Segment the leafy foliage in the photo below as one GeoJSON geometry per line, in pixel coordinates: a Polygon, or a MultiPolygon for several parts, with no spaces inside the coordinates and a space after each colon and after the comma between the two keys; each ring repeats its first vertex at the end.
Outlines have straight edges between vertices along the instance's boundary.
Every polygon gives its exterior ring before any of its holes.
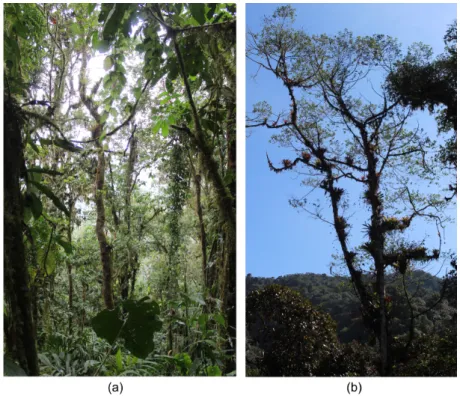
{"type": "MultiPolygon", "coordinates": [[[[457,138],[456,134],[457,128],[457,25],[456,21],[449,26],[444,38],[445,46],[445,52],[433,60],[422,56],[416,51],[408,56],[398,64],[397,68],[387,76],[387,89],[391,95],[401,101],[404,105],[414,109],[427,109],[431,113],[436,113],[439,133],[454,130],[454,134],[439,149],[439,160],[446,166],[457,168],[457,138]]],[[[449,185],[450,195],[447,199],[452,199],[456,194],[457,185],[449,185]]]]}
{"type": "Polygon", "coordinates": [[[334,360],[334,356],[337,352],[337,340],[333,321],[330,316],[314,309],[312,305],[297,293],[286,287],[273,285],[249,294],[247,298],[247,326],[250,337],[264,352],[262,364],[269,376],[311,376],[320,375],[320,367],[326,366],[328,361],[334,360]]]}
{"type": "Polygon", "coordinates": [[[22,249],[12,249],[24,254],[23,285],[5,290],[6,356],[28,372],[38,375],[37,361],[42,375],[192,375],[213,376],[234,375],[234,327],[229,320],[228,301],[234,309],[234,285],[228,286],[228,271],[235,268],[235,260],[225,258],[233,248],[227,223],[234,223],[235,214],[231,207],[223,221],[218,194],[227,191],[223,180],[235,181],[229,162],[235,142],[234,123],[235,89],[235,6],[231,4],[6,4],[5,9],[5,99],[14,114],[6,121],[8,136],[22,138],[16,169],[6,169],[16,182],[18,201],[10,207],[24,209],[24,213],[10,218],[19,231],[22,249]],[[18,315],[14,302],[26,295],[31,298],[26,310],[30,315],[29,337],[14,334],[25,323],[18,315]],[[202,122],[201,149],[192,137],[196,127],[189,108],[198,107],[198,123],[202,122]],[[39,349],[28,348],[34,368],[30,371],[25,356],[20,356],[22,338],[39,349]],[[206,278],[203,261],[208,262],[213,276],[206,278]],[[177,33],[165,32],[160,23],[168,24],[177,33]],[[216,190],[212,180],[220,181],[224,189],[216,190]],[[193,187],[200,174],[199,195],[193,187]],[[178,63],[183,58],[185,70],[178,63]]]}
{"type": "Polygon", "coordinates": [[[457,128],[457,89],[456,85],[457,77],[457,27],[456,21],[449,26],[444,39],[446,52],[433,61],[428,60],[426,55],[415,48],[405,59],[400,62],[396,70],[390,73],[387,80],[388,88],[394,97],[399,97],[403,104],[414,109],[427,109],[431,112],[435,112],[435,107],[442,106],[438,118],[440,131],[446,131],[457,128]]]}

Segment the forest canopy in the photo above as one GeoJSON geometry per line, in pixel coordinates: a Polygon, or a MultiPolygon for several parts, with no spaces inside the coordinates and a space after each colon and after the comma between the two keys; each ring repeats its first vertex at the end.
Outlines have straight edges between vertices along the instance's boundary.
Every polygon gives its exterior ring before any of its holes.
{"type": "Polygon", "coordinates": [[[235,374],[236,326],[235,276],[236,254],[236,112],[235,87],[236,5],[230,3],[194,4],[66,4],[4,4],[4,163],[5,167],[4,314],[5,375],[95,376],[100,375],[183,375],[218,376],[235,374]]]}

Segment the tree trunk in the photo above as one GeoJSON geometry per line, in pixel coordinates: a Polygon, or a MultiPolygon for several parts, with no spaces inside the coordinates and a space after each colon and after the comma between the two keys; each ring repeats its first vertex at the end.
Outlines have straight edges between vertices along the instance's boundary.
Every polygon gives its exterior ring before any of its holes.
{"type": "MultiPolygon", "coordinates": [[[[209,269],[208,267],[207,276],[207,285],[206,285],[208,289],[211,293],[211,297],[217,298],[217,266],[214,262],[219,259],[217,257],[219,241],[219,237],[216,236],[211,246],[210,252],[208,258],[207,263],[213,262],[213,264],[209,269]]],[[[220,235],[222,231],[218,230],[218,235],[220,235]]]]}
{"type": "Polygon", "coordinates": [[[121,294],[123,301],[129,297],[129,281],[132,274],[134,263],[134,254],[131,242],[131,206],[132,180],[137,154],[137,139],[134,135],[134,131],[131,139],[129,155],[125,179],[125,197],[124,218],[127,228],[127,259],[123,266],[120,282],[121,284],[121,294]]]}
{"type": "Polygon", "coordinates": [[[103,279],[102,292],[104,301],[106,308],[110,310],[114,309],[113,291],[112,284],[112,249],[107,240],[104,228],[105,228],[105,217],[104,194],[105,159],[103,149],[99,139],[102,129],[100,125],[98,125],[94,134],[97,139],[96,141],[96,145],[98,149],[98,161],[96,173],[95,190],[96,211],[97,215],[96,224],[96,230],[97,238],[99,243],[101,260],[103,273],[103,279]]]}
{"type": "Polygon", "coordinates": [[[136,281],[138,267],[139,265],[139,257],[137,252],[136,251],[134,258],[134,265],[131,272],[131,289],[130,293],[131,297],[132,298],[134,294],[136,281]]]}
{"type": "Polygon", "coordinates": [[[24,166],[23,161],[23,150],[21,134],[21,117],[18,108],[11,98],[4,97],[4,163],[5,167],[4,178],[4,271],[5,300],[9,308],[7,349],[29,376],[39,376],[39,371],[30,293],[29,284],[29,276],[25,258],[23,239],[23,207],[19,181],[24,166]]]}
{"type": "Polygon", "coordinates": [[[384,376],[388,375],[389,366],[388,363],[388,344],[387,323],[387,319],[385,303],[384,272],[384,268],[379,268],[381,269],[377,269],[377,290],[379,298],[379,319],[380,323],[379,334],[380,354],[381,360],[381,375],[384,376]]]}
{"type": "Polygon", "coordinates": [[[379,178],[376,171],[376,159],[374,154],[369,145],[366,132],[361,131],[364,146],[366,153],[368,164],[368,191],[369,203],[371,207],[371,222],[369,232],[370,246],[372,247],[369,252],[372,256],[374,261],[376,272],[376,286],[378,297],[378,316],[379,326],[378,331],[380,352],[381,364],[381,375],[384,376],[388,375],[389,365],[389,348],[388,327],[385,300],[385,266],[383,254],[384,254],[385,238],[384,231],[382,227],[383,218],[382,207],[379,188],[379,178]]]}
{"type": "Polygon", "coordinates": [[[132,177],[133,174],[137,156],[137,138],[133,134],[130,145],[130,149],[127,167],[126,171],[125,190],[125,221],[127,225],[128,232],[130,233],[131,227],[131,196],[133,185],[132,187],[133,182],[132,177]]]}
{"type": "Polygon", "coordinates": [[[72,321],[73,307],[73,293],[72,264],[70,260],[69,259],[67,264],[68,278],[69,287],[68,294],[68,304],[69,310],[68,327],[68,331],[71,336],[72,333],[72,325],[73,319],[72,321]]]}
{"type": "MultiPolygon", "coordinates": [[[[184,345],[188,345],[189,344],[188,340],[189,336],[189,316],[188,303],[188,299],[186,299],[185,302],[185,336],[184,345]]],[[[188,292],[187,271],[187,263],[185,263],[184,284],[184,292],[186,296],[188,296],[188,292]]]]}
{"type": "MultiPolygon", "coordinates": [[[[92,137],[98,152],[98,157],[94,189],[96,209],[96,225],[95,229],[99,245],[102,268],[102,292],[104,303],[107,309],[114,309],[112,278],[112,247],[107,241],[105,230],[105,207],[104,203],[105,189],[105,156],[103,147],[100,139],[102,135],[104,123],[101,122],[101,118],[91,96],[87,96],[86,92],[87,86],[87,79],[86,75],[88,59],[88,53],[87,42],[84,38],[81,53],[81,63],[79,87],[80,98],[82,102],[88,110],[96,123],[92,130],[92,137]]],[[[92,95],[96,94],[99,84],[92,88],[92,95]]]]}
{"type": "MultiPolygon", "coordinates": [[[[73,329],[73,296],[74,292],[73,283],[73,277],[72,270],[73,270],[71,257],[68,256],[67,259],[68,281],[69,285],[68,296],[69,318],[68,321],[69,333],[71,336],[73,329]]],[[[72,242],[72,214],[74,202],[71,198],[70,200],[69,205],[69,212],[67,234],[68,243],[71,244],[72,242]]]]}
{"type": "Polygon", "coordinates": [[[110,189],[110,198],[109,196],[110,202],[111,210],[115,228],[116,232],[118,232],[119,224],[120,226],[120,221],[115,203],[115,192],[113,176],[111,164],[111,158],[109,154],[108,159],[108,165],[111,182],[110,189]]]}
{"type": "Polygon", "coordinates": [[[201,203],[201,174],[197,172],[194,178],[196,197],[196,207],[199,223],[200,239],[201,245],[202,263],[202,267],[203,279],[205,287],[208,288],[208,281],[207,256],[206,233],[204,224],[203,213],[203,209],[201,203]]]}
{"type": "Polygon", "coordinates": [[[85,308],[86,299],[86,295],[88,287],[88,286],[83,280],[82,285],[82,301],[81,320],[81,331],[82,333],[86,324],[86,312],[84,306],[85,308]]]}
{"type": "MultiPolygon", "coordinates": [[[[175,36],[173,36],[173,42],[174,48],[180,68],[180,72],[183,80],[187,97],[191,108],[191,112],[195,130],[192,132],[186,128],[182,129],[187,132],[192,141],[200,153],[201,167],[207,174],[206,175],[212,183],[216,195],[221,217],[224,223],[226,239],[226,249],[227,253],[224,261],[220,288],[222,293],[223,309],[227,317],[227,327],[230,338],[234,341],[231,349],[236,350],[236,306],[235,302],[236,260],[236,233],[235,198],[225,183],[219,171],[219,166],[213,155],[213,149],[209,143],[205,132],[202,128],[200,118],[193,97],[184,63],[183,57],[175,36]]],[[[235,363],[234,359],[230,359],[227,369],[233,370],[235,363]]],[[[235,144],[234,141],[229,140],[230,144],[235,144]]],[[[235,356],[231,351],[231,356],[235,356]]],[[[231,131],[230,127],[227,131],[231,131]]],[[[162,18],[160,13],[159,17],[162,18]]]]}

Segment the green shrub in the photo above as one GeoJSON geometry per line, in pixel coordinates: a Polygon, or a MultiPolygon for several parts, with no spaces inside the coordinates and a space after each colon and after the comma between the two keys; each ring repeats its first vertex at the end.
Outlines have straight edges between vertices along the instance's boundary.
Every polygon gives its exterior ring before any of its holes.
{"type": "Polygon", "coordinates": [[[276,285],[272,285],[263,289],[252,292],[247,299],[247,323],[249,336],[254,340],[254,344],[264,352],[261,361],[260,374],[270,376],[306,376],[335,375],[327,369],[332,361],[338,360],[340,356],[340,349],[336,334],[336,325],[329,315],[316,309],[298,293],[286,287],[276,285]]]}

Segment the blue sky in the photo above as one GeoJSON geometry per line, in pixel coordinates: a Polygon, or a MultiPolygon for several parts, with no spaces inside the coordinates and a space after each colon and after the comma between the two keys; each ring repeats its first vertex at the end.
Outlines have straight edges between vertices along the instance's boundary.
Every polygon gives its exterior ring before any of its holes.
{"type": "MultiPolygon", "coordinates": [[[[306,212],[300,213],[288,204],[289,198],[303,196],[307,190],[301,186],[302,179],[293,172],[274,173],[267,168],[266,151],[276,166],[282,158],[292,158],[287,149],[282,149],[268,142],[273,132],[262,128],[251,129],[246,144],[246,272],[256,276],[276,276],[295,273],[328,273],[333,254],[339,254],[334,228],[310,217],[306,212]]],[[[294,4],[297,14],[295,26],[303,29],[310,34],[334,34],[347,28],[356,35],[386,34],[397,38],[404,48],[415,42],[422,42],[432,46],[435,55],[442,53],[444,49],[443,37],[448,26],[456,17],[456,4],[294,4]]],[[[251,111],[254,103],[266,100],[276,109],[289,109],[286,91],[281,82],[266,72],[260,71],[254,79],[258,66],[247,60],[246,74],[247,112],[251,111]]],[[[277,4],[247,4],[247,29],[256,32],[260,29],[263,15],[271,16],[277,4]]],[[[435,231],[433,227],[423,226],[411,227],[411,238],[417,241],[425,239],[427,247],[436,247],[436,243],[432,236],[435,231]]],[[[418,111],[411,123],[418,122],[432,137],[436,137],[436,123],[433,117],[418,111]]],[[[443,250],[456,250],[456,224],[449,224],[445,230],[443,250]]],[[[360,213],[356,214],[354,232],[358,241],[361,233],[360,213]]],[[[425,269],[436,274],[440,264],[432,263],[425,269]]],[[[448,213],[455,218],[456,208],[451,208],[448,213]]],[[[327,214],[330,209],[326,204],[324,209],[327,214]]],[[[362,208],[358,205],[355,210],[359,212],[362,208]]],[[[444,275],[444,268],[439,275],[444,275]]]]}

